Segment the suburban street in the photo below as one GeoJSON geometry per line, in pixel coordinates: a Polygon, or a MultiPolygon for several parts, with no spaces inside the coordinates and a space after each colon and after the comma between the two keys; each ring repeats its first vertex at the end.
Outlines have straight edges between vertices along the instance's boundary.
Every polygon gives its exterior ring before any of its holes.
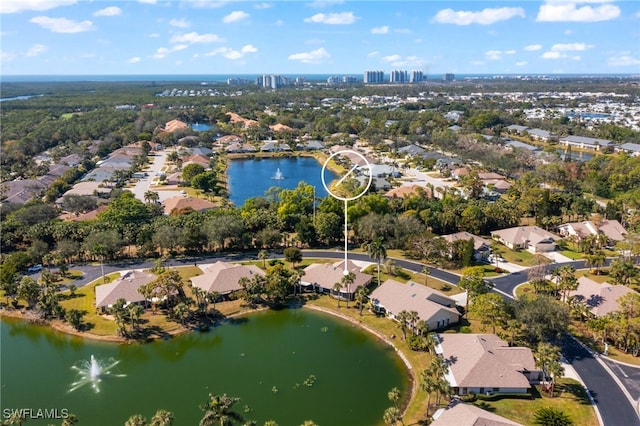
{"type": "MultiPolygon", "coordinates": [[[[640,367],[620,364],[590,352],[569,335],[560,342],[563,355],[575,370],[589,391],[605,426],[640,426],[640,418],[637,410],[640,397],[640,367]]],[[[514,298],[515,287],[528,281],[526,270],[488,279],[495,285],[494,289],[505,297],[514,298]]],[[[165,266],[185,266],[195,264],[209,263],[213,260],[234,261],[257,259],[255,254],[240,253],[235,255],[214,256],[186,259],[172,259],[165,262],[165,266]]],[[[102,273],[101,266],[96,264],[72,267],[83,272],[84,276],[74,284],[81,286],[99,278],[102,273]]],[[[133,262],[104,265],[104,274],[129,269],[143,269],[153,267],[152,261],[133,262]]],[[[303,250],[303,257],[308,258],[326,258],[339,260],[344,259],[344,252],[337,250],[303,250]]],[[[430,276],[454,285],[458,284],[461,276],[429,266],[430,276]]],[[[416,272],[421,272],[425,266],[421,263],[402,259],[393,259],[398,266],[416,272]]],[[[369,255],[362,253],[348,253],[348,259],[363,262],[371,262],[369,255]]],[[[584,261],[567,262],[578,270],[585,267],[584,261]]],[[[549,264],[550,271],[564,264],[563,263],[549,264]]]]}

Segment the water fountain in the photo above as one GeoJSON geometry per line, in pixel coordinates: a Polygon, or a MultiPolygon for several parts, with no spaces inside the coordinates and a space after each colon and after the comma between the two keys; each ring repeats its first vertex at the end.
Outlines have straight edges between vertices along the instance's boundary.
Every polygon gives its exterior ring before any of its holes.
{"type": "Polygon", "coordinates": [[[110,359],[105,361],[97,360],[92,354],[89,360],[84,360],[80,361],[75,365],[70,367],[78,373],[78,380],[72,383],[68,392],[72,392],[86,385],[91,385],[92,388],[97,394],[100,390],[98,384],[101,382],[102,378],[109,377],[124,377],[127,375],[111,373],[111,371],[120,361],[110,359]]]}
{"type": "Polygon", "coordinates": [[[272,179],[277,180],[281,180],[285,179],[285,178],[279,168],[278,167],[275,174],[272,178],[272,179]]]}

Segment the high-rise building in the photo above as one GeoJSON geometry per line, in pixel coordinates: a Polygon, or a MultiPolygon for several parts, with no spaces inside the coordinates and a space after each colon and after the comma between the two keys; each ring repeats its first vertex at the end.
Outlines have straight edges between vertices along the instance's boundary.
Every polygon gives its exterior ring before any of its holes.
{"type": "Polygon", "coordinates": [[[289,84],[289,79],[285,77],[278,75],[261,75],[256,78],[256,86],[262,87],[276,89],[280,87],[285,86],[289,84]]]}
{"type": "Polygon", "coordinates": [[[368,70],[364,72],[364,83],[367,84],[383,83],[384,81],[384,71],[380,70],[368,70]]]}
{"type": "Polygon", "coordinates": [[[443,75],[443,80],[446,81],[454,81],[455,77],[456,76],[452,73],[447,73],[443,75]]]}
{"type": "Polygon", "coordinates": [[[408,74],[406,70],[392,70],[390,73],[390,82],[393,83],[406,83],[409,81],[408,74]]]}
{"type": "Polygon", "coordinates": [[[422,82],[426,80],[424,76],[424,74],[422,70],[412,70],[410,73],[409,83],[417,83],[422,82]]]}

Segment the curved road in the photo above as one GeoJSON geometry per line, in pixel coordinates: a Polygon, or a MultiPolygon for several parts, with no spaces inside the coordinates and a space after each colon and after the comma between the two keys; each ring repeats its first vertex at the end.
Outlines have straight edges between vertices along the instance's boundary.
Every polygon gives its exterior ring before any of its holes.
{"type": "MultiPolygon", "coordinates": [[[[582,379],[591,395],[600,414],[604,426],[640,426],[640,418],[631,400],[640,398],[640,386],[636,380],[640,378],[640,369],[616,365],[612,361],[596,359],[593,354],[568,335],[561,342],[562,353],[582,379]],[[604,367],[605,362],[618,381],[604,367]],[[627,384],[628,389],[622,390],[623,383],[627,384]]],[[[513,298],[515,287],[527,281],[526,270],[489,279],[494,285],[494,289],[506,297],[513,298]]],[[[179,260],[173,259],[166,261],[164,266],[184,266],[198,262],[207,262],[213,259],[228,261],[235,261],[257,259],[256,254],[245,254],[217,256],[179,260]]],[[[104,265],[104,274],[124,269],[134,269],[149,268],[153,266],[153,261],[135,261],[126,263],[104,265]]],[[[84,276],[74,284],[79,286],[87,284],[101,276],[101,265],[88,265],[73,268],[83,271],[84,276]]],[[[303,250],[303,256],[310,258],[319,258],[344,259],[344,251],[303,250]]],[[[430,276],[455,285],[459,282],[460,276],[437,268],[428,267],[430,271],[430,276]]],[[[421,272],[425,265],[417,262],[393,258],[397,265],[415,272],[421,272]]],[[[579,270],[585,267],[584,261],[573,261],[573,262],[549,264],[549,271],[568,263],[579,270]]],[[[372,262],[367,254],[358,253],[349,253],[349,259],[372,262]]]]}

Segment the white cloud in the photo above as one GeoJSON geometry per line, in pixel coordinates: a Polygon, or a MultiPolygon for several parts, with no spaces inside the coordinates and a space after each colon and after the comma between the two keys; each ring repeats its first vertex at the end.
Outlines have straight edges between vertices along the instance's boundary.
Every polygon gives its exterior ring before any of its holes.
{"type": "Polygon", "coordinates": [[[0,60],[3,62],[9,62],[13,61],[16,57],[16,54],[12,52],[10,52],[0,51],[0,60]]]}
{"type": "Polygon", "coordinates": [[[375,27],[371,29],[371,33],[374,34],[388,34],[389,32],[389,27],[387,26],[382,26],[380,27],[375,27]]]}
{"type": "Polygon", "coordinates": [[[424,65],[424,61],[420,58],[416,56],[412,55],[411,56],[403,57],[397,54],[389,55],[382,58],[381,59],[392,66],[397,67],[419,67],[424,65]]]}
{"type": "Polygon", "coordinates": [[[561,53],[557,51],[547,51],[549,52],[544,52],[541,56],[541,58],[546,59],[558,59],[566,57],[566,55],[561,53]]]}
{"type": "Polygon", "coordinates": [[[629,55],[623,55],[621,56],[611,57],[607,59],[607,64],[611,66],[621,67],[632,66],[640,66],[640,58],[635,58],[629,55]]]}
{"type": "Polygon", "coordinates": [[[290,60],[299,61],[303,63],[314,64],[318,64],[323,62],[323,60],[330,58],[330,54],[323,47],[316,50],[308,52],[297,53],[289,55],[288,59],[290,60]]]}
{"type": "Polygon", "coordinates": [[[259,50],[254,46],[249,44],[244,46],[240,50],[236,50],[226,47],[221,47],[214,50],[205,54],[205,56],[215,56],[220,54],[227,58],[227,59],[236,60],[243,58],[246,54],[250,53],[254,53],[259,50]]]}
{"type": "Polygon", "coordinates": [[[203,0],[191,0],[183,2],[183,4],[187,5],[194,8],[218,8],[222,7],[226,5],[231,2],[222,0],[223,1],[203,0]]]}
{"type": "Polygon", "coordinates": [[[186,43],[188,44],[205,43],[222,42],[227,41],[223,38],[220,38],[218,35],[210,33],[204,34],[200,34],[196,32],[191,32],[186,34],[177,34],[172,37],[170,41],[172,43],[186,43]]]}
{"type": "Polygon", "coordinates": [[[162,47],[160,48],[158,48],[156,52],[153,56],[153,58],[158,59],[162,59],[164,58],[171,52],[170,49],[169,49],[162,47]]]}
{"type": "Polygon", "coordinates": [[[47,51],[47,47],[45,45],[39,44],[35,44],[27,51],[26,55],[30,57],[38,56],[39,55],[47,51]]]}
{"type": "Polygon", "coordinates": [[[393,55],[384,56],[382,59],[383,61],[388,62],[394,62],[398,61],[402,59],[402,56],[397,54],[393,55]]]}
{"type": "Polygon", "coordinates": [[[190,22],[183,18],[179,19],[173,19],[169,20],[169,25],[179,28],[187,28],[191,26],[190,22]]]}
{"type": "Polygon", "coordinates": [[[148,4],[156,4],[157,2],[157,0],[138,0],[139,3],[148,4]]]}
{"type": "Polygon", "coordinates": [[[256,3],[254,6],[255,9],[261,10],[268,9],[273,7],[273,5],[274,4],[262,2],[264,3],[256,3]]]}
{"type": "Polygon", "coordinates": [[[132,64],[137,63],[141,61],[141,58],[136,56],[137,57],[134,57],[130,58],[127,62],[132,64]]]}
{"type": "Polygon", "coordinates": [[[16,13],[24,11],[44,11],[56,8],[61,6],[65,6],[75,4],[78,0],[2,0],[0,3],[0,14],[5,14],[16,13]]]}
{"type": "Polygon", "coordinates": [[[45,16],[38,16],[31,19],[29,22],[39,25],[44,28],[57,33],[76,33],[90,31],[94,29],[92,22],[87,20],[80,22],[71,20],[64,18],[53,18],[45,16]]]}
{"type": "MultiPolygon", "coordinates": [[[[619,17],[621,12],[619,7],[611,4],[603,4],[593,7],[589,5],[585,5],[580,7],[573,3],[567,2],[562,3],[552,2],[548,2],[540,6],[536,21],[541,22],[594,22],[610,20],[619,17]]],[[[587,1],[583,1],[580,3],[587,3],[587,1]]]]}
{"type": "Polygon", "coordinates": [[[500,60],[502,56],[502,51],[498,50],[491,50],[485,52],[485,56],[490,60],[500,60]]]}
{"type": "Polygon", "coordinates": [[[111,6],[97,11],[93,13],[93,16],[105,16],[107,17],[112,16],[116,16],[121,15],[122,12],[120,8],[115,6],[111,6]]]}
{"type": "Polygon", "coordinates": [[[340,13],[334,13],[326,14],[320,13],[316,14],[309,18],[305,18],[303,22],[314,23],[320,23],[332,25],[340,25],[351,24],[355,22],[356,18],[353,14],[353,12],[342,12],[340,13]]]}
{"type": "Polygon", "coordinates": [[[524,8],[514,8],[504,7],[502,8],[494,8],[496,9],[486,8],[479,12],[465,11],[455,11],[452,9],[445,9],[438,12],[435,17],[435,21],[439,23],[462,25],[476,24],[489,25],[500,21],[504,21],[518,16],[524,18],[525,16],[524,8]]]}
{"type": "Polygon", "coordinates": [[[527,51],[537,51],[542,49],[542,45],[538,44],[532,44],[534,45],[529,45],[524,47],[524,50],[527,51]]]}
{"type": "Polygon", "coordinates": [[[551,49],[553,51],[584,51],[593,47],[595,46],[591,45],[588,45],[584,43],[568,43],[564,44],[554,44],[551,49]]]}
{"type": "Polygon", "coordinates": [[[516,62],[515,65],[519,67],[525,66],[529,63],[526,61],[518,61],[520,62],[516,62]]]}
{"type": "Polygon", "coordinates": [[[247,13],[243,11],[234,11],[229,14],[223,18],[223,22],[226,23],[231,23],[240,21],[249,17],[250,15],[247,13]]]}
{"type": "Polygon", "coordinates": [[[373,51],[367,54],[368,57],[376,57],[380,55],[380,52],[376,51],[373,51]]]}
{"type": "Polygon", "coordinates": [[[500,51],[502,50],[490,50],[485,52],[485,56],[490,60],[501,60],[503,55],[512,55],[516,53],[516,50],[511,49],[513,50],[500,51]]]}
{"type": "Polygon", "coordinates": [[[566,35],[571,35],[575,32],[573,31],[574,30],[568,29],[564,31],[563,34],[566,35]]]}

